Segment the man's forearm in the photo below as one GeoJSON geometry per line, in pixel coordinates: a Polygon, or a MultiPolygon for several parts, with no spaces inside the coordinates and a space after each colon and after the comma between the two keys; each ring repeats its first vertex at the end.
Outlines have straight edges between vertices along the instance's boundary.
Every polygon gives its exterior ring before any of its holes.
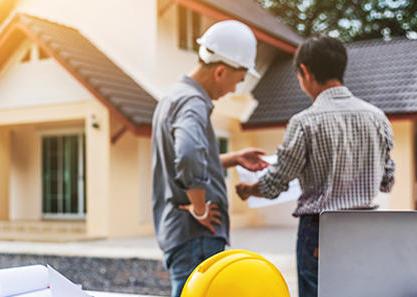
{"type": "Polygon", "coordinates": [[[228,152],[230,153],[221,154],[220,156],[220,160],[222,164],[223,167],[226,168],[234,167],[234,166],[238,165],[237,158],[237,152],[228,152]]]}
{"type": "Polygon", "coordinates": [[[206,197],[206,191],[203,189],[195,188],[197,189],[191,189],[187,191],[187,195],[192,206],[195,212],[199,215],[204,213],[206,209],[206,200],[205,195],[206,197]]]}
{"type": "Polygon", "coordinates": [[[236,186],[236,190],[238,195],[239,195],[242,200],[246,200],[250,197],[252,196],[259,197],[263,197],[263,196],[259,188],[259,182],[254,184],[241,183],[236,186]]]}
{"type": "Polygon", "coordinates": [[[252,186],[252,196],[258,197],[262,197],[264,196],[262,192],[260,190],[260,185],[258,181],[257,183],[252,186]]]}

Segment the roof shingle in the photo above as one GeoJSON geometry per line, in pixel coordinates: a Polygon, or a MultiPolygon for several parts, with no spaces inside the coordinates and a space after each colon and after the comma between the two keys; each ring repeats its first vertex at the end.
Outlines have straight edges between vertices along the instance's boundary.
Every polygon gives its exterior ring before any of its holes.
{"type": "MultiPolygon", "coordinates": [[[[357,96],[375,105],[389,115],[397,115],[417,113],[417,41],[400,38],[390,41],[376,40],[351,43],[347,45],[349,60],[345,78],[345,85],[357,96]]],[[[292,57],[280,55],[274,62],[254,90],[254,96],[260,103],[244,127],[267,126],[284,124],[295,114],[311,105],[311,101],[300,89],[292,63],[292,57]]]]}

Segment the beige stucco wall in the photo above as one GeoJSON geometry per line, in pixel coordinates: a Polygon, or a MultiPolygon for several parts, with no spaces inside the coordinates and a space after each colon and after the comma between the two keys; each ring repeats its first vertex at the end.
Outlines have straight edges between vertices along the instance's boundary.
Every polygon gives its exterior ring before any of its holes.
{"type": "Polygon", "coordinates": [[[9,220],[9,192],[10,186],[9,188],[10,181],[11,147],[11,133],[9,128],[0,128],[0,188],[0,220],[9,220]]]}
{"type": "Polygon", "coordinates": [[[24,125],[12,128],[12,143],[11,166],[12,166],[11,177],[10,206],[11,207],[10,220],[40,220],[42,215],[41,210],[42,205],[41,194],[41,160],[40,139],[36,126],[32,125],[24,125]]]}
{"type": "Polygon", "coordinates": [[[11,149],[9,159],[11,163],[10,176],[9,204],[10,212],[10,219],[15,220],[38,220],[42,218],[41,207],[41,136],[43,132],[53,130],[67,129],[73,127],[79,127],[81,122],[88,117],[88,107],[90,103],[86,102],[77,103],[69,103],[57,105],[39,106],[35,108],[28,108],[6,109],[0,110],[0,127],[7,127],[10,131],[10,147],[11,149]]]}
{"type": "MultiPolygon", "coordinates": [[[[117,142],[111,145],[110,153],[111,155],[110,171],[109,222],[109,237],[129,236],[143,234],[150,234],[153,232],[151,210],[152,210],[151,201],[151,147],[150,138],[138,137],[127,131],[117,142]]],[[[113,121],[112,124],[114,133],[120,125],[113,121]]]]}
{"type": "MultiPolygon", "coordinates": [[[[298,222],[290,215],[295,208],[295,202],[285,203],[263,208],[251,209],[246,202],[242,202],[235,192],[235,185],[239,182],[239,178],[235,169],[230,169],[228,177],[226,180],[228,189],[228,194],[230,206],[231,222],[233,228],[253,226],[275,225],[282,226],[293,226],[298,222]]],[[[238,120],[234,120],[224,116],[220,113],[215,113],[212,118],[217,135],[225,136],[229,138],[229,151],[237,151],[249,147],[258,147],[265,150],[269,154],[275,154],[276,148],[282,141],[285,129],[283,128],[255,130],[243,131],[238,120]]]]}
{"type": "Polygon", "coordinates": [[[155,61],[157,21],[157,0],[104,0],[22,0],[19,5],[18,11],[27,13],[77,28],[89,39],[114,61],[129,73],[139,80],[151,90],[157,92],[158,78],[154,76],[153,71],[155,61]]]}
{"type": "MultiPolygon", "coordinates": [[[[178,49],[177,18],[176,5],[170,6],[163,15],[158,16],[158,0],[91,0],[87,1],[81,0],[22,0],[17,10],[77,28],[101,50],[156,97],[160,98],[181,75],[188,73],[196,66],[197,56],[195,52],[178,49]]],[[[259,48],[258,66],[261,72],[265,71],[267,66],[276,53],[275,49],[268,45],[262,44],[259,48]]],[[[248,77],[247,82],[238,89],[245,93],[255,85],[258,80],[253,77],[248,77]]],[[[203,17],[202,21],[203,27],[207,27],[216,20],[203,17]]]]}
{"type": "MultiPolygon", "coordinates": [[[[92,100],[88,102],[41,107],[36,108],[34,117],[33,108],[24,108],[0,111],[3,116],[3,125],[9,120],[7,128],[1,128],[0,139],[1,144],[0,159],[5,159],[11,161],[11,170],[8,176],[6,162],[2,169],[0,179],[1,184],[9,183],[8,178],[10,178],[10,196],[6,192],[8,187],[3,187],[0,196],[0,202],[6,201],[0,205],[6,206],[6,202],[10,203],[10,220],[42,220],[41,157],[41,137],[43,133],[66,131],[70,129],[84,130],[86,135],[86,147],[87,213],[86,222],[88,235],[95,237],[107,237],[122,236],[152,233],[151,200],[151,147],[149,138],[140,138],[128,132],[120,138],[118,142],[112,145],[110,140],[111,132],[109,121],[110,117],[108,110],[97,101],[92,100]],[[7,151],[8,137],[6,132],[10,129],[11,153],[7,151]],[[99,124],[99,129],[92,127],[93,120],[99,124]],[[62,117],[63,121],[57,121],[56,113],[62,117]]],[[[2,219],[6,219],[7,212],[2,212],[2,219]]]]}
{"type": "Polygon", "coordinates": [[[415,177],[415,123],[411,120],[401,120],[393,122],[394,142],[394,149],[392,155],[392,157],[396,164],[396,181],[388,202],[391,209],[405,209],[407,210],[415,208],[415,193],[414,193],[415,177]]]}
{"type": "MultiPolygon", "coordinates": [[[[261,208],[256,208],[252,209],[248,207],[247,203],[241,202],[235,193],[234,185],[240,181],[236,171],[232,169],[232,178],[229,184],[229,196],[231,200],[232,210],[232,214],[235,218],[235,222],[233,223],[236,227],[243,226],[263,226],[267,225],[274,226],[295,226],[298,222],[291,215],[296,206],[296,202],[288,202],[261,208]]],[[[247,147],[257,147],[265,150],[268,155],[275,154],[277,146],[282,142],[285,129],[283,128],[274,128],[272,129],[253,130],[243,131],[241,130],[234,133],[231,138],[232,150],[238,150],[247,147]]]]}
{"type": "Polygon", "coordinates": [[[21,108],[17,109],[0,110],[0,126],[13,125],[34,124],[38,124],[48,122],[62,122],[83,119],[86,117],[86,109],[90,103],[87,102],[79,102],[81,103],[70,104],[50,105],[42,107],[21,108]]]}
{"type": "Polygon", "coordinates": [[[158,83],[161,94],[167,91],[168,87],[182,75],[188,73],[195,67],[198,60],[197,56],[193,51],[187,50],[180,50],[178,47],[177,22],[177,11],[175,6],[171,6],[165,13],[164,15],[158,18],[157,23],[157,42],[156,55],[157,59],[155,61],[153,69],[153,75],[158,77],[158,83]]]}
{"type": "Polygon", "coordinates": [[[28,63],[23,63],[17,62],[3,71],[0,75],[0,92],[1,96],[0,103],[0,109],[7,109],[55,104],[69,102],[76,102],[90,99],[92,97],[85,88],[80,84],[65,70],[53,59],[45,59],[47,60],[36,61],[28,63]],[[21,86],[24,82],[24,87],[21,86]]]}
{"type": "Polygon", "coordinates": [[[11,219],[28,220],[36,220],[41,219],[41,146],[40,142],[42,133],[53,131],[59,132],[73,128],[84,130],[86,135],[87,177],[88,221],[87,228],[89,233],[96,236],[103,236],[108,234],[109,181],[110,161],[110,135],[108,110],[96,100],[92,100],[76,103],[69,103],[32,108],[24,108],[0,110],[0,126],[9,127],[11,131],[11,156],[10,199],[11,219]],[[99,123],[99,129],[94,128],[92,124],[93,120],[99,123]]]}
{"type": "Polygon", "coordinates": [[[84,128],[86,137],[86,175],[87,185],[86,189],[87,195],[87,214],[86,218],[87,224],[87,233],[91,236],[103,237],[108,236],[109,232],[110,220],[109,212],[110,204],[110,152],[111,148],[110,135],[110,118],[109,111],[101,104],[97,100],[93,100],[86,111],[86,119],[84,128]],[[95,129],[93,122],[98,123],[99,127],[95,129]]]}
{"type": "Polygon", "coordinates": [[[153,220],[152,211],[152,161],[151,138],[143,137],[138,138],[139,144],[139,152],[138,150],[139,158],[139,190],[140,194],[138,198],[140,199],[139,212],[139,216],[138,218],[141,232],[148,233],[153,231],[152,218],[153,220]]]}
{"type": "MultiPolygon", "coordinates": [[[[295,201],[291,202],[288,202],[267,207],[261,209],[257,209],[258,218],[262,218],[263,222],[268,225],[291,226],[297,225],[298,220],[291,216],[296,207],[296,202],[295,201]]],[[[262,148],[266,150],[268,154],[275,154],[278,145],[282,143],[285,131],[285,128],[277,128],[273,129],[266,129],[262,131],[256,132],[254,139],[254,145],[262,148]]]]}
{"type": "Polygon", "coordinates": [[[110,163],[110,175],[109,218],[110,222],[114,222],[109,225],[109,234],[115,236],[135,233],[138,225],[139,201],[139,169],[138,141],[135,136],[128,132],[119,139],[117,143],[111,145],[110,154],[111,158],[110,163]]]}

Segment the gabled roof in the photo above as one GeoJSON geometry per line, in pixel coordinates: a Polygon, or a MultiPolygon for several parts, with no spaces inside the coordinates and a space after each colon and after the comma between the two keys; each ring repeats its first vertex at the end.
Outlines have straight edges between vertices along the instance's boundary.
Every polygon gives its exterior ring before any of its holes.
{"type": "Polygon", "coordinates": [[[53,58],[77,80],[96,98],[109,109],[111,113],[128,129],[137,134],[149,135],[151,129],[152,115],[157,102],[152,96],[96,47],[77,30],[72,28],[48,21],[24,14],[17,14],[0,34],[0,68],[6,62],[10,55],[19,45],[23,41],[28,38],[35,43],[50,56],[53,58]]]}
{"type": "MultiPolygon", "coordinates": [[[[417,41],[401,38],[390,41],[377,40],[357,42],[347,45],[349,60],[345,78],[345,85],[357,96],[377,106],[390,116],[404,116],[417,115],[417,41]]],[[[300,90],[293,66],[291,56],[279,56],[273,63],[258,84],[253,93],[259,104],[247,123],[242,125],[246,128],[252,128],[270,126],[283,125],[295,114],[311,105],[311,100],[300,90]]]]}
{"type": "Polygon", "coordinates": [[[258,39],[264,42],[272,45],[288,53],[294,53],[298,45],[302,42],[303,38],[288,27],[276,16],[272,15],[255,0],[174,0],[179,4],[199,13],[203,14],[218,20],[231,19],[237,19],[249,25],[254,31],[258,39]]]}

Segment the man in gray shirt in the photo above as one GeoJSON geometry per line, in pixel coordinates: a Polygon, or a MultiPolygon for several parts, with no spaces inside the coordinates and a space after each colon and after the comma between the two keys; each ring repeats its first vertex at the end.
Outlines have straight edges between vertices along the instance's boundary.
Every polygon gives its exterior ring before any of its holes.
{"type": "Polygon", "coordinates": [[[252,171],[260,170],[268,166],[260,157],[264,152],[257,149],[247,149],[226,154],[220,156],[217,142],[210,118],[214,106],[211,100],[216,100],[230,92],[234,92],[237,84],[243,81],[248,71],[255,74],[256,40],[252,31],[245,25],[236,21],[224,21],[213,25],[198,41],[200,45],[199,55],[200,62],[196,70],[189,76],[184,76],[159,103],[154,115],[153,126],[153,201],[154,222],[158,241],[164,253],[164,264],[171,274],[172,296],[179,297],[188,277],[198,264],[207,258],[223,250],[229,241],[229,220],[227,194],[224,176],[224,168],[240,165],[252,171]]]}

